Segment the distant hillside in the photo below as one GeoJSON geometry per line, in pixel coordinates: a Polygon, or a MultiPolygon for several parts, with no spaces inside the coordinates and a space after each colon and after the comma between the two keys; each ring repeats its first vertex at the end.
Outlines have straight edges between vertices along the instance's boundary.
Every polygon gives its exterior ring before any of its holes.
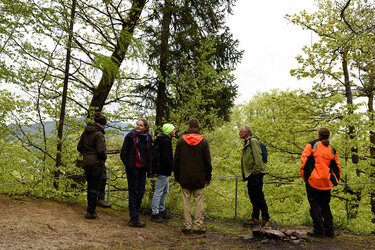
{"type": "MultiPolygon", "coordinates": [[[[132,127],[132,125],[128,123],[124,123],[119,121],[113,121],[115,122],[111,122],[106,126],[105,131],[110,134],[112,132],[117,131],[114,133],[118,134],[120,139],[124,139],[122,138],[129,132],[132,127]]],[[[37,123],[33,124],[29,125],[31,126],[23,126],[21,127],[24,132],[31,135],[35,134],[42,129],[42,125],[37,123]]],[[[44,123],[45,130],[47,135],[50,135],[52,132],[57,126],[57,122],[55,121],[48,121],[44,123]]],[[[12,124],[8,126],[13,130],[18,130],[18,127],[14,124],[12,124]]]]}

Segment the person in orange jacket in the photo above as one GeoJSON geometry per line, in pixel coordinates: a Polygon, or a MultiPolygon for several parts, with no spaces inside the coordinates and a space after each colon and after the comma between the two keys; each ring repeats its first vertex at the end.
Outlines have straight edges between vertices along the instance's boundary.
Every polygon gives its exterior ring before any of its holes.
{"type": "Polygon", "coordinates": [[[331,195],[330,192],[331,188],[339,184],[341,173],[341,169],[336,150],[329,143],[330,132],[328,128],[324,127],[320,127],[318,130],[318,139],[308,143],[305,148],[301,156],[301,176],[306,184],[306,189],[308,200],[310,204],[310,214],[312,218],[314,230],[306,233],[310,236],[321,237],[334,237],[333,219],[329,204],[331,195]]]}

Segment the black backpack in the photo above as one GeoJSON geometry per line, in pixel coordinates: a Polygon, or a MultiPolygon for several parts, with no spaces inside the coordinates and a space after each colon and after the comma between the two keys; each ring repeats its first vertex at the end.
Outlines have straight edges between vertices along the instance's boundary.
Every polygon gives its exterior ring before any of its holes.
{"type": "Polygon", "coordinates": [[[260,144],[260,145],[262,152],[262,159],[264,163],[267,163],[268,159],[268,155],[266,146],[263,142],[259,142],[260,144]]]}

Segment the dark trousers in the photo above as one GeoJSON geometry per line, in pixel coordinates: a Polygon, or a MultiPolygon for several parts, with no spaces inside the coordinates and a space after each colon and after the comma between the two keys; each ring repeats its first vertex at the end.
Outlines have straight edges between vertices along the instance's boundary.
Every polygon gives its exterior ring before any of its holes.
{"type": "Polygon", "coordinates": [[[318,190],[313,188],[308,184],[306,184],[306,189],[308,200],[310,204],[310,214],[312,218],[314,226],[314,232],[317,234],[324,234],[331,237],[334,233],[333,222],[333,218],[331,212],[329,202],[330,204],[330,196],[331,198],[330,190],[318,190]]]}
{"type": "Polygon", "coordinates": [[[129,199],[129,210],[131,219],[133,219],[138,218],[139,214],[139,211],[143,197],[145,192],[146,176],[146,171],[143,169],[137,168],[133,171],[130,171],[126,170],[127,176],[128,185],[129,199]]]}
{"type": "Polygon", "coordinates": [[[99,187],[98,200],[104,200],[105,198],[105,189],[107,181],[106,168],[104,164],[103,169],[103,171],[100,178],[101,179],[100,182],[99,187]]]}
{"type": "Polygon", "coordinates": [[[263,191],[263,178],[264,174],[259,174],[257,175],[251,174],[247,180],[248,182],[247,186],[248,190],[249,197],[253,207],[252,218],[259,218],[260,212],[261,210],[262,214],[262,218],[269,219],[270,217],[268,213],[268,208],[265,199],[263,191]]]}
{"type": "Polygon", "coordinates": [[[101,179],[101,172],[98,174],[93,174],[89,171],[85,171],[85,174],[87,182],[87,199],[88,203],[87,212],[91,213],[95,213],[96,212],[96,208],[98,193],[100,183],[101,179]]]}

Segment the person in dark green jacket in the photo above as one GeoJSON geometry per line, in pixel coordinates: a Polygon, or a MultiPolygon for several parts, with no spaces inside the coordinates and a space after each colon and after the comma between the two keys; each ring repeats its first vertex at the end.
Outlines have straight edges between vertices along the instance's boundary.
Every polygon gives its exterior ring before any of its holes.
{"type": "Polygon", "coordinates": [[[84,132],[81,136],[79,142],[77,146],[77,150],[83,155],[83,166],[85,171],[85,175],[87,182],[87,198],[88,202],[87,213],[85,216],[86,219],[96,219],[97,216],[96,211],[97,201],[99,190],[100,183],[102,179],[101,177],[103,173],[104,169],[104,165],[107,158],[106,151],[106,144],[104,136],[104,129],[106,125],[106,118],[99,112],[94,113],[94,123],[89,123],[86,127],[84,132]]]}
{"type": "Polygon", "coordinates": [[[252,135],[252,131],[250,126],[242,126],[239,133],[240,138],[244,140],[244,145],[241,160],[241,167],[243,179],[245,181],[247,181],[247,187],[249,196],[253,207],[252,218],[244,223],[244,227],[245,226],[259,225],[259,216],[261,210],[262,216],[262,226],[268,226],[270,217],[268,213],[268,208],[264,196],[263,189],[263,176],[268,173],[266,165],[262,159],[262,152],[259,141],[256,137],[252,135]]]}

